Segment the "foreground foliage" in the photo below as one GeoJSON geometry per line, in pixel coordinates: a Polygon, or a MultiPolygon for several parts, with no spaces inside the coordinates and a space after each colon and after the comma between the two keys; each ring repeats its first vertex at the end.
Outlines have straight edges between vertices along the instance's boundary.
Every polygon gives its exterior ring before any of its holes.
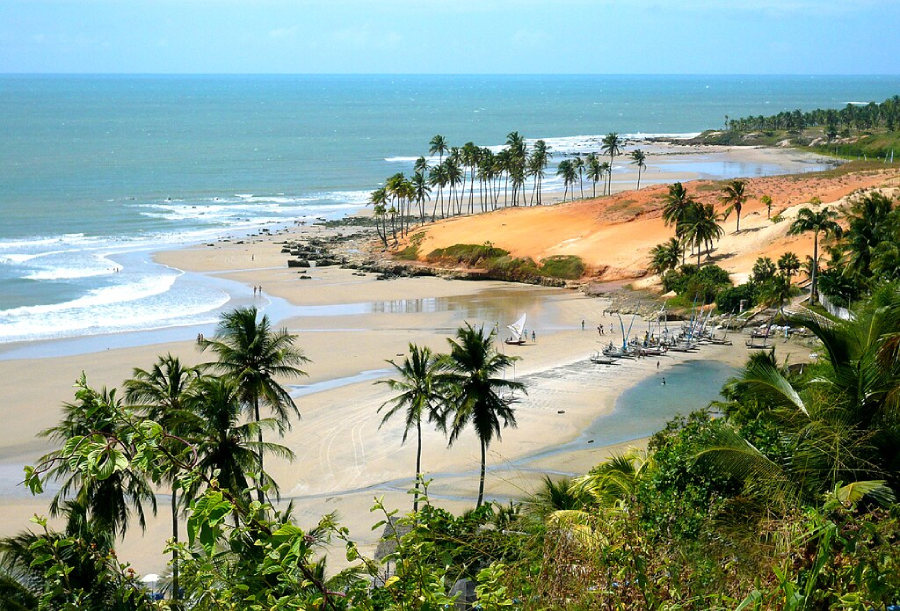
{"type": "MultiPolygon", "coordinates": [[[[80,382],[76,403],[58,430],[67,432],[63,447],[25,475],[34,492],[56,473],[81,492],[56,504],[69,525],[58,533],[36,517],[37,531],[3,541],[0,603],[8,609],[442,609],[455,601],[460,580],[472,580],[482,609],[884,609],[900,601],[900,409],[900,292],[885,289],[856,309],[854,321],[836,323],[814,317],[800,321],[822,342],[819,361],[803,368],[785,368],[773,353],[757,353],[723,390],[724,400],[705,410],[674,420],[652,438],[646,451],[618,456],[571,481],[546,478],[542,490],[521,505],[488,503],[460,516],[451,515],[429,499],[427,482],[420,480],[418,510],[404,516],[375,499],[375,528],[385,531],[376,559],[365,554],[332,514],[309,527],[299,526],[290,506],[279,510],[254,495],[255,482],[264,482],[256,451],[248,451],[247,477],[240,483],[202,462],[204,445],[179,429],[180,436],[139,409],[80,382]],[[180,572],[181,601],[153,601],[136,578],[116,557],[113,543],[125,527],[98,510],[91,496],[105,484],[142,479],[174,485],[187,502],[187,541],[169,543],[180,572]],[[322,557],[326,545],[343,547],[352,568],[331,575],[322,557]]],[[[447,421],[453,431],[472,423],[485,445],[511,415],[492,395],[496,358],[483,331],[465,326],[451,345],[457,391],[447,391],[459,410],[447,421]]],[[[406,398],[390,406],[407,412],[407,428],[416,427],[434,387],[397,386],[406,398]]],[[[440,374],[424,351],[418,368],[411,361],[406,382],[440,374]]],[[[230,381],[231,389],[233,414],[240,410],[240,394],[230,381]]],[[[117,506],[127,507],[140,500],[124,495],[117,506]]],[[[772,269],[761,263],[760,279],[772,269]]]]}

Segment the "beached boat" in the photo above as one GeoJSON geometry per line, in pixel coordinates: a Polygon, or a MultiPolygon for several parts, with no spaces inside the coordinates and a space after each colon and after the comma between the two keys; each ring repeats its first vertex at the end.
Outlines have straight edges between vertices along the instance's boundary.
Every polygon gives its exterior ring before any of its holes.
{"type": "Polygon", "coordinates": [[[617,360],[615,358],[603,355],[599,352],[596,352],[590,356],[590,361],[595,364],[614,364],[617,360]]]}
{"type": "Polygon", "coordinates": [[[524,345],[527,341],[524,336],[525,325],[527,314],[523,314],[519,320],[512,324],[508,325],[508,329],[512,332],[511,336],[505,340],[505,343],[511,345],[524,345]]]}

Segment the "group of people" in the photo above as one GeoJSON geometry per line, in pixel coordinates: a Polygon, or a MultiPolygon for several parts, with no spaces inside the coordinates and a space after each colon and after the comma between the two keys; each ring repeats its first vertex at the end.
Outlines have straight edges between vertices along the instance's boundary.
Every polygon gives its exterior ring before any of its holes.
{"type": "Polygon", "coordinates": [[[254,285],[253,289],[254,293],[254,296],[261,296],[262,294],[262,286],[260,285],[254,285]]]}

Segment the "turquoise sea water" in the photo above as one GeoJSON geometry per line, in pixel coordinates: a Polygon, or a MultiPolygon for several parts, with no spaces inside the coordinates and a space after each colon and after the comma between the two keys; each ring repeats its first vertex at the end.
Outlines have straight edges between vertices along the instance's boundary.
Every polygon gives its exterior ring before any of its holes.
{"type": "Polygon", "coordinates": [[[233,297],[216,284],[187,283],[180,271],[154,265],[147,254],[154,249],[251,230],[262,224],[341,215],[362,207],[370,190],[391,173],[408,170],[434,134],[441,133],[453,144],[500,145],[514,129],[531,139],[545,138],[557,152],[589,149],[594,136],[614,131],[624,134],[690,133],[722,125],[724,118],[886,99],[900,91],[900,77],[527,76],[0,76],[0,343],[212,321],[233,297]]]}

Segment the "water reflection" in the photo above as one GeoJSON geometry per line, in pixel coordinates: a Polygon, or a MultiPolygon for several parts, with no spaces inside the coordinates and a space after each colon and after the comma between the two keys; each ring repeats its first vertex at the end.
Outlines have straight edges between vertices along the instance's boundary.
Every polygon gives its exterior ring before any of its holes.
{"type": "Polygon", "coordinates": [[[292,317],[320,317],[353,316],[371,314],[412,314],[450,312],[455,314],[454,318],[460,321],[495,323],[504,328],[524,313],[528,315],[530,327],[535,326],[547,330],[558,326],[555,301],[574,297],[572,293],[559,289],[545,289],[529,287],[512,287],[508,288],[491,288],[474,294],[444,297],[415,298],[318,306],[291,306],[285,314],[292,317]]]}

